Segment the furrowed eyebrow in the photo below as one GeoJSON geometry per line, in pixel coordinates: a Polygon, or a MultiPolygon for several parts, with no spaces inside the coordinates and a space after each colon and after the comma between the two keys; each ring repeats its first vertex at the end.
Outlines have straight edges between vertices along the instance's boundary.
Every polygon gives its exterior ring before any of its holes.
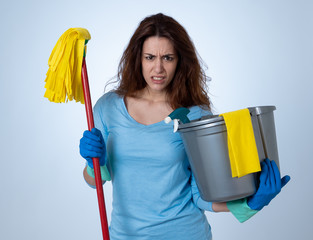
{"type": "Polygon", "coordinates": [[[176,55],[174,54],[166,54],[161,57],[163,57],[167,56],[168,57],[174,57],[176,55]]]}
{"type": "MultiPolygon", "coordinates": [[[[167,56],[175,56],[175,54],[173,53],[170,53],[162,55],[162,57],[167,56]]],[[[155,58],[155,55],[148,53],[144,53],[144,55],[154,56],[155,58]]]]}

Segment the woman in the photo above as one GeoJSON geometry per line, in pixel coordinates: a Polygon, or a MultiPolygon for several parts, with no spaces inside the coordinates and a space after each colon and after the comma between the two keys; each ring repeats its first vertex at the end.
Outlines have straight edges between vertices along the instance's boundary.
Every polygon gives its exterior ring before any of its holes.
{"type": "MultiPolygon", "coordinates": [[[[171,239],[206,240],[211,239],[211,230],[203,210],[218,212],[231,210],[240,221],[245,221],[265,205],[280,191],[281,181],[276,169],[275,180],[279,179],[278,187],[272,192],[271,196],[258,193],[248,199],[248,205],[246,199],[229,203],[212,203],[203,201],[200,197],[199,192],[194,180],[182,141],[179,134],[172,131],[173,125],[164,123],[164,119],[175,109],[179,107],[186,107],[191,110],[188,116],[191,120],[210,114],[210,100],[205,90],[207,77],[202,69],[193,44],[184,28],[172,18],[161,14],[157,14],[147,17],[142,21],[133,35],[122,57],[119,67],[119,85],[116,90],[105,94],[98,100],[94,108],[95,129],[91,131],[85,131],[80,144],[81,155],[88,161],[84,173],[85,180],[91,187],[95,185],[92,169],[92,157],[99,157],[104,181],[112,178],[113,192],[113,207],[110,228],[110,236],[112,240],[121,239],[171,239]],[[252,209],[248,206],[249,202],[259,204],[256,208],[252,209]]],[[[268,161],[265,169],[272,168],[274,162],[268,161]]],[[[288,181],[284,178],[283,182],[288,181]]]]}

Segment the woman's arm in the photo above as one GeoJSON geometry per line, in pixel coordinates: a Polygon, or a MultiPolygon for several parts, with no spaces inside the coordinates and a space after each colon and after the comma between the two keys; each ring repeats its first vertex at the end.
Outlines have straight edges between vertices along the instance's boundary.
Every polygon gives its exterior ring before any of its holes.
{"type": "Polygon", "coordinates": [[[98,158],[102,180],[102,185],[106,180],[110,181],[111,179],[110,175],[106,166],[106,146],[101,132],[98,128],[94,128],[90,131],[84,131],[83,136],[80,141],[79,150],[80,148],[80,154],[87,162],[85,167],[83,171],[83,175],[86,182],[90,187],[95,188],[96,185],[94,169],[93,168],[93,158],[98,158]]]}
{"type": "Polygon", "coordinates": [[[229,210],[226,204],[226,202],[213,202],[212,204],[212,208],[214,212],[229,212],[229,210]]]}
{"type": "Polygon", "coordinates": [[[95,179],[96,178],[91,177],[87,172],[87,166],[86,166],[83,171],[83,175],[85,180],[88,184],[92,186],[96,186],[95,179]]]}
{"type": "MultiPolygon", "coordinates": [[[[90,187],[95,188],[96,186],[95,178],[89,175],[87,171],[87,164],[83,171],[83,175],[86,182],[90,187]]],[[[101,174],[102,178],[102,183],[103,185],[106,181],[107,180],[103,180],[104,178],[108,178],[106,179],[109,180],[111,180],[111,179],[108,173],[107,174],[107,170],[106,168],[107,167],[102,167],[104,166],[100,167],[101,174]],[[106,170],[102,169],[105,168],[105,169],[106,170]]]]}

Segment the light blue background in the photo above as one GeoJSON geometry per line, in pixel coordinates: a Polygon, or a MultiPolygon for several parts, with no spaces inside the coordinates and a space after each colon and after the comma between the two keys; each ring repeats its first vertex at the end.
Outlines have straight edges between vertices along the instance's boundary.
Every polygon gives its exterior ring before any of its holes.
{"type": "MultiPolygon", "coordinates": [[[[191,1],[182,0],[172,1],[99,1],[63,0],[45,1],[41,0],[19,1],[1,1],[0,88],[1,116],[0,121],[1,170],[0,179],[1,188],[0,207],[0,238],[5,240],[30,239],[34,240],[77,239],[101,239],[97,200],[95,191],[87,187],[82,177],[84,162],[79,155],[78,146],[81,135],[86,126],[84,106],[78,103],[59,104],[51,103],[43,97],[45,75],[48,68],[47,62],[54,45],[63,32],[71,27],[84,27],[90,31],[92,39],[88,44],[87,62],[93,104],[101,96],[106,82],[116,74],[118,62],[125,47],[137,25],[145,16],[160,12],[171,15],[185,27],[192,38],[199,53],[208,66],[207,74],[213,78],[209,85],[215,113],[220,113],[257,105],[276,105],[275,117],[282,174],[291,174],[292,180],[276,199],[267,207],[246,223],[240,224],[230,214],[222,213],[218,214],[206,213],[212,227],[214,239],[268,240],[285,239],[309,239],[312,234],[312,185],[311,180],[313,164],[312,126],[313,54],[313,1],[300,0],[296,1],[287,0],[191,1]]],[[[109,220],[111,208],[111,187],[109,183],[104,187],[109,220]]]]}

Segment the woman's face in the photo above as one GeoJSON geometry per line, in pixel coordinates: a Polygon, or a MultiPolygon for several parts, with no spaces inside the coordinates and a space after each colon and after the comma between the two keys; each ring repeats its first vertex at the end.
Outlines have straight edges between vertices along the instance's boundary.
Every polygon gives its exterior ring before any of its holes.
{"type": "Polygon", "coordinates": [[[164,92],[166,88],[172,80],[175,74],[178,58],[175,50],[171,41],[164,37],[158,37],[154,36],[146,39],[143,45],[141,61],[142,65],[142,73],[145,80],[149,91],[158,92],[164,92]]]}

